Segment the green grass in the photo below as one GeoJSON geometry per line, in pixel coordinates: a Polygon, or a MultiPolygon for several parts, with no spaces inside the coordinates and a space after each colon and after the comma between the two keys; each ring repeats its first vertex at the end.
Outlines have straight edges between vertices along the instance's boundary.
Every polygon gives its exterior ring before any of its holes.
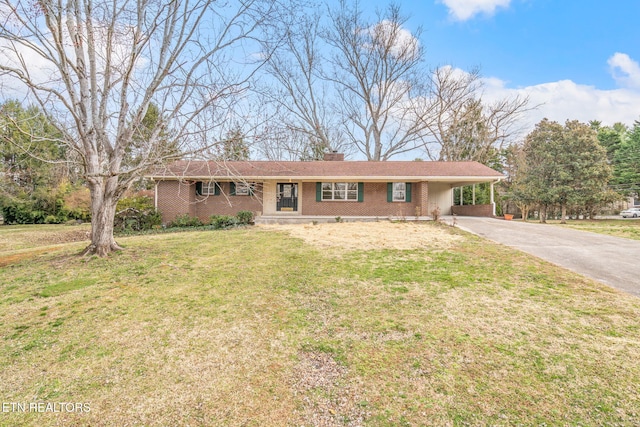
{"type": "MultiPolygon", "coordinates": [[[[106,259],[76,257],[77,246],[0,268],[0,395],[2,402],[89,402],[89,413],[0,413],[0,425],[46,426],[51,425],[212,425],[235,426],[363,425],[372,426],[467,425],[634,425],[640,424],[640,300],[525,255],[452,229],[463,236],[448,249],[343,251],[318,249],[282,233],[251,228],[216,232],[190,232],[119,239],[127,249],[106,259]]],[[[437,225],[424,224],[425,234],[437,225]]]]}
{"type": "Polygon", "coordinates": [[[640,240],[640,220],[630,219],[625,220],[621,219],[610,219],[608,220],[570,220],[565,224],[560,224],[559,221],[549,221],[552,223],[574,229],[610,235],[618,237],[622,237],[631,239],[640,240]]]}

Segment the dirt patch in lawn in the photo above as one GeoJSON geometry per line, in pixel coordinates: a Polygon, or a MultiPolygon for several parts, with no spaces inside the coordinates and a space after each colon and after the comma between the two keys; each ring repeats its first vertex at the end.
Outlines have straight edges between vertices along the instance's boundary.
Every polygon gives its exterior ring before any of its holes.
{"type": "Polygon", "coordinates": [[[27,251],[9,255],[0,255],[0,267],[5,267],[5,266],[19,262],[25,259],[33,258],[35,256],[50,251],[50,249],[39,249],[27,251]]]}
{"type": "Polygon", "coordinates": [[[350,250],[364,250],[385,249],[408,250],[422,248],[446,249],[463,239],[454,230],[435,223],[384,222],[359,222],[307,224],[263,225],[262,228],[288,232],[293,237],[300,238],[310,244],[321,247],[335,247],[350,250]]]}
{"type": "Polygon", "coordinates": [[[363,425],[365,418],[370,415],[361,404],[363,398],[359,393],[357,385],[347,379],[348,369],[336,362],[331,354],[320,352],[300,353],[300,361],[295,370],[293,389],[295,394],[302,402],[294,413],[296,425],[332,426],[359,426],[363,425]]]}
{"type": "Polygon", "coordinates": [[[10,226],[0,229],[0,267],[2,267],[35,257],[42,254],[52,252],[59,251],[66,248],[68,244],[85,241],[88,242],[90,237],[90,230],[88,224],[77,226],[51,225],[38,225],[10,226]]]}
{"type": "Polygon", "coordinates": [[[67,231],[62,231],[50,233],[43,234],[38,236],[34,236],[35,242],[39,245],[48,245],[68,243],[86,241],[90,240],[90,230],[84,229],[74,229],[67,231]]]}

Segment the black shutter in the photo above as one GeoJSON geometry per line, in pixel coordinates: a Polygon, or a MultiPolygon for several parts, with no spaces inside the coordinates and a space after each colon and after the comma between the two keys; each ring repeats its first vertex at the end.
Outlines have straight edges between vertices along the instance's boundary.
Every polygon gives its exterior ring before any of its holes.
{"type": "Polygon", "coordinates": [[[203,184],[201,181],[197,181],[195,184],[195,192],[197,196],[201,196],[202,194],[202,188],[203,184]]]}

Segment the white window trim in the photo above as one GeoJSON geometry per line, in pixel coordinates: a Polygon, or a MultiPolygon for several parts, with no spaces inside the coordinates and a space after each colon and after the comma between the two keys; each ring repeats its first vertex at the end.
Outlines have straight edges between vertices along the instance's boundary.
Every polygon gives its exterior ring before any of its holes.
{"type": "Polygon", "coordinates": [[[321,201],[358,202],[358,182],[321,182],[321,201]],[[345,198],[336,198],[336,193],[340,192],[345,191],[345,198]],[[331,198],[325,198],[325,192],[331,191],[331,198]],[[331,190],[325,190],[325,184],[331,185],[331,190]],[[344,191],[338,188],[342,183],[344,186],[344,191]],[[354,186],[355,184],[355,188],[349,189],[349,185],[354,186]],[[351,194],[352,198],[348,198],[351,194]]]}
{"type": "Polygon", "coordinates": [[[395,202],[405,202],[406,200],[406,193],[407,195],[406,187],[406,183],[402,182],[394,182],[392,185],[392,201],[395,202]],[[396,188],[397,185],[399,185],[403,188],[396,188]],[[399,196],[402,195],[402,197],[399,196]]]}
{"type": "Polygon", "coordinates": [[[203,182],[202,185],[202,195],[205,196],[211,196],[215,195],[215,190],[217,183],[212,181],[213,182],[203,182]]]}
{"type": "Polygon", "coordinates": [[[236,182],[235,185],[235,195],[238,196],[250,196],[252,192],[253,184],[249,183],[241,182],[236,182]]]}

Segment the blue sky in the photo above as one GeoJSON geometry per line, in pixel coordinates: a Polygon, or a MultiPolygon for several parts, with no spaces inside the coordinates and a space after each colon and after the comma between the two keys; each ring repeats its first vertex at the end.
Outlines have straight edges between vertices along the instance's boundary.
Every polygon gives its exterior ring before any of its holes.
{"type": "MultiPolygon", "coordinates": [[[[506,7],[497,7],[492,14],[480,13],[461,22],[445,4],[433,1],[407,2],[406,8],[415,11],[411,24],[421,23],[425,27],[426,33],[423,41],[431,58],[439,62],[450,60],[463,69],[473,65],[480,65],[485,75],[497,77],[508,82],[510,87],[520,87],[567,79],[579,84],[592,85],[600,89],[613,89],[617,87],[607,63],[608,59],[618,51],[640,60],[640,27],[637,19],[640,14],[640,0],[622,0],[609,3],[599,0],[511,0],[506,7]],[[413,3],[423,5],[414,8],[413,3]]],[[[459,2],[473,4],[473,0],[459,2]]],[[[491,1],[484,0],[485,5],[491,1]]]]}
{"type": "MultiPolygon", "coordinates": [[[[486,95],[488,99],[513,94],[528,94],[535,104],[543,104],[528,118],[534,123],[544,117],[563,122],[568,119],[588,120],[597,119],[609,124],[619,121],[629,124],[640,118],[640,27],[640,0],[616,0],[609,2],[593,0],[397,0],[403,12],[411,16],[407,30],[413,31],[420,25],[423,29],[421,40],[427,52],[427,61],[431,67],[449,65],[466,70],[478,66],[487,81],[486,95]]],[[[385,7],[389,2],[380,0],[370,0],[361,4],[367,11],[385,7]]]]}

